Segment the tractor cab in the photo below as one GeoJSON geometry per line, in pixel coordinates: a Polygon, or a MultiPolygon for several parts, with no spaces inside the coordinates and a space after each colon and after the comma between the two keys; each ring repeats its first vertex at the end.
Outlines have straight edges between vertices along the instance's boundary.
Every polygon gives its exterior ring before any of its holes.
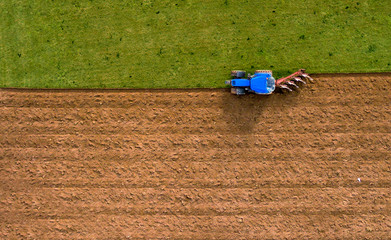
{"type": "Polygon", "coordinates": [[[250,89],[255,92],[253,93],[260,94],[271,94],[275,89],[275,80],[273,77],[271,72],[269,73],[256,73],[251,77],[250,82],[250,89]]]}

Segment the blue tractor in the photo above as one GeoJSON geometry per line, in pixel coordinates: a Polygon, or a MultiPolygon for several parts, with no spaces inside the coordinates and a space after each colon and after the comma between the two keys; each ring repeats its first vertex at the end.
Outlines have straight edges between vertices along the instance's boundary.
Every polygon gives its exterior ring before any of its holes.
{"type": "Polygon", "coordinates": [[[231,71],[231,75],[233,79],[225,82],[226,84],[231,86],[231,93],[238,95],[243,95],[247,93],[252,93],[264,95],[268,95],[274,92],[276,88],[278,88],[284,91],[291,91],[294,89],[299,88],[299,85],[307,83],[303,80],[308,80],[312,82],[314,80],[307,74],[306,74],[304,69],[300,69],[300,70],[284,78],[276,80],[272,75],[272,71],[268,70],[256,70],[254,75],[248,74],[247,78],[245,77],[246,73],[245,71],[237,70],[231,71]]]}

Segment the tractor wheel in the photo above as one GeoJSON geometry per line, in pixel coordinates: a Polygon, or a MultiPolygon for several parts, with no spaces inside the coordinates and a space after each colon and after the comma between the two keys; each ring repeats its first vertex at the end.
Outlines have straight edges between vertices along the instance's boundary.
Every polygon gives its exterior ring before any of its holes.
{"type": "Polygon", "coordinates": [[[240,88],[234,87],[232,88],[231,89],[231,93],[237,95],[244,95],[246,94],[246,90],[244,88],[240,88]]]}
{"type": "Polygon", "coordinates": [[[237,78],[241,78],[245,77],[246,72],[241,70],[235,70],[231,71],[231,76],[237,78]]]}
{"type": "Polygon", "coordinates": [[[255,73],[268,73],[272,75],[272,70],[256,70],[255,73]]]}

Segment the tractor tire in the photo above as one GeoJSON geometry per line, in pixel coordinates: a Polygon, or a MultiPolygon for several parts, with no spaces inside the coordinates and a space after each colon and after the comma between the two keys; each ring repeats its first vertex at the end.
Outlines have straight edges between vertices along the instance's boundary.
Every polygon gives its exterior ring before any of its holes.
{"type": "Polygon", "coordinates": [[[231,71],[231,76],[235,78],[241,78],[245,77],[246,72],[241,70],[235,70],[231,71]]]}
{"type": "Polygon", "coordinates": [[[231,93],[237,95],[244,95],[246,94],[246,90],[244,88],[240,88],[234,87],[232,88],[231,89],[231,93]]]}
{"type": "Polygon", "coordinates": [[[268,73],[272,75],[272,70],[256,70],[255,73],[268,73]]]}

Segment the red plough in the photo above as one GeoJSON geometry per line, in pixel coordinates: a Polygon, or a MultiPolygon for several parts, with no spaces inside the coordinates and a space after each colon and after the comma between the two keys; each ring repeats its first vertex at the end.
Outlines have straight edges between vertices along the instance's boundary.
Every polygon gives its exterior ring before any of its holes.
{"type": "Polygon", "coordinates": [[[306,73],[305,74],[305,69],[300,69],[300,70],[286,77],[276,80],[275,84],[276,88],[280,88],[280,89],[289,91],[290,92],[294,89],[298,89],[299,87],[298,83],[299,84],[306,84],[305,79],[311,82],[315,81],[306,73]]]}

